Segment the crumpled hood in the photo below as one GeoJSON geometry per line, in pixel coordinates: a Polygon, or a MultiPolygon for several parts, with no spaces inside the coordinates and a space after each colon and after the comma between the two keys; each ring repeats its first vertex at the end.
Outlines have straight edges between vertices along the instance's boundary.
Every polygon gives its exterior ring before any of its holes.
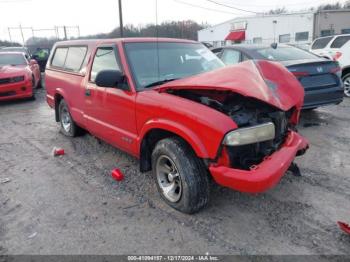
{"type": "Polygon", "coordinates": [[[274,106],[282,110],[286,111],[295,106],[300,109],[303,104],[304,96],[304,90],[297,79],[282,65],[276,62],[260,60],[254,61],[247,61],[234,66],[230,66],[209,72],[182,79],[169,82],[156,88],[159,92],[164,92],[168,90],[191,89],[222,90],[231,91],[247,97],[255,98],[259,100],[274,106]]]}
{"type": "Polygon", "coordinates": [[[28,66],[24,65],[22,66],[1,66],[0,64],[0,78],[5,78],[19,76],[28,74],[28,66]]]}

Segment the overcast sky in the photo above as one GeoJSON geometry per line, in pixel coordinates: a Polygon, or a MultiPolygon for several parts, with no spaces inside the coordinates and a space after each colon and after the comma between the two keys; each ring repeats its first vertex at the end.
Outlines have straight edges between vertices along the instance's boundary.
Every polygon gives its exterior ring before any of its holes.
{"type": "MultiPolygon", "coordinates": [[[[35,29],[51,29],[55,26],[75,26],[79,25],[81,35],[94,34],[104,32],[109,32],[118,25],[119,21],[118,12],[118,0],[0,0],[0,39],[5,40],[9,40],[8,27],[17,27],[21,24],[24,27],[31,27],[35,29]]],[[[200,22],[206,22],[210,24],[216,24],[233,18],[237,16],[253,15],[252,13],[240,11],[218,5],[207,0],[158,0],[158,22],[170,20],[185,20],[190,19],[200,22]]],[[[321,4],[338,2],[335,0],[252,0],[248,1],[236,0],[212,0],[216,2],[255,12],[261,12],[276,8],[285,6],[288,10],[294,11],[304,9],[321,4]]],[[[131,24],[138,25],[156,22],[156,0],[123,0],[123,8],[124,24],[131,24]]],[[[49,31],[36,31],[35,36],[54,36],[54,30],[49,31]]],[[[20,30],[11,30],[13,40],[21,42],[20,30]]],[[[77,30],[74,28],[70,28],[67,33],[72,36],[77,36],[77,30]]],[[[23,32],[26,39],[32,35],[32,31],[28,29],[23,32]]],[[[60,28],[60,34],[63,38],[63,32],[60,28]]]]}

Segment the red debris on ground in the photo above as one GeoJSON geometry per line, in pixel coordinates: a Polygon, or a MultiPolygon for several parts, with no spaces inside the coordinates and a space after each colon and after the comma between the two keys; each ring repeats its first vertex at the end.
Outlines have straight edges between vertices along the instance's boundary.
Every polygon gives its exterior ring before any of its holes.
{"type": "Polygon", "coordinates": [[[343,222],[339,222],[339,221],[337,222],[340,228],[346,233],[350,235],[350,226],[347,224],[343,222]]]}
{"type": "Polygon", "coordinates": [[[124,175],[119,169],[115,169],[111,172],[113,173],[111,174],[113,178],[117,181],[122,181],[124,179],[124,175]]]}
{"type": "Polygon", "coordinates": [[[52,152],[54,153],[52,153],[54,157],[58,156],[61,156],[65,154],[65,153],[64,149],[60,148],[54,148],[52,152]]]}

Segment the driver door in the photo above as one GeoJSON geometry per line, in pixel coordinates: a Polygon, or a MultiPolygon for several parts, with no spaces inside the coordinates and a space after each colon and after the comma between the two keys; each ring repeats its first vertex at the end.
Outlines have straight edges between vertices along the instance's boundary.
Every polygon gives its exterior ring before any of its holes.
{"type": "Polygon", "coordinates": [[[89,79],[85,89],[85,116],[88,129],[92,134],[119,148],[132,153],[137,135],[135,117],[135,94],[131,89],[127,90],[120,88],[120,85],[113,88],[100,87],[95,84],[95,80],[98,73],[103,70],[116,70],[123,71],[120,61],[117,47],[114,44],[109,46],[101,46],[96,49],[91,67],[89,79]]]}

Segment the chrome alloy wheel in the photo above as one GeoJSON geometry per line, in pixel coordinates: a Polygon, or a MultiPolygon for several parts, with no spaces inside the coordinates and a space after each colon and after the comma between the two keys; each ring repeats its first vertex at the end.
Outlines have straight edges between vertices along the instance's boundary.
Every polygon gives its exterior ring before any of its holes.
{"type": "Polygon", "coordinates": [[[345,78],[343,82],[344,84],[344,94],[348,97],[350,97],[350,76],[349,76],[345,78]]]}
{"type": "Polygon", "coordinates": [[[64,107],[61,112],[61,122],[64,129],[67,133],[69,133],[71,129],[72,122],[71,117],[69,113],[67,108],[65,107],[64,107]]]}
{"type": "Polygon", "coordinates": [[[160,188],[164,197],[168,200],[173,203],[177,202],[181,199],[182,191],[182,184],[181,177],[175,164],[168,156],[162,155],[157,159],[156,166],[156,171],[157,181],[160,188]]]}

